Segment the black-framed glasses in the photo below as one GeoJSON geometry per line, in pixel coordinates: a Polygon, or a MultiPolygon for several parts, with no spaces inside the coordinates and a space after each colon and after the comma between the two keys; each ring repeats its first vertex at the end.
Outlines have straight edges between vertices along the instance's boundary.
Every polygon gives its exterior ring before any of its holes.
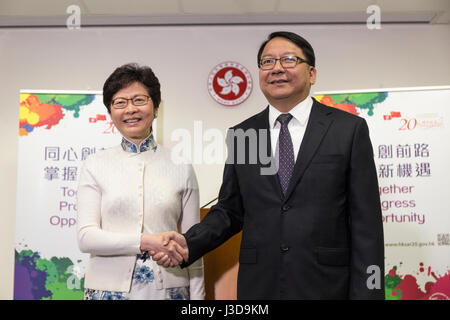
{"type": "Polygon", "coordinates": [[[129,99],[121,97],[116,98],[112,100],[111,106],[116,109],[122,109],[128,106],[128,101],[131,101],[134,106],[142,106],[147,104],[150,98],[149,96],[145,95],[138,95],[134,97],[129,99]]]}
{"type": "Polygon", "coordinates": [[[274,68],[276,64],[277,61],[279,60],[282,67],[286,69],[293,68],[298,64],[303,63],[311,64],[309,62],[309,61],[304,59],[297,56],[284,56],[278,59],[270,57],[260,59],[259,67],[263,70],[270,70],[274,68]]]}

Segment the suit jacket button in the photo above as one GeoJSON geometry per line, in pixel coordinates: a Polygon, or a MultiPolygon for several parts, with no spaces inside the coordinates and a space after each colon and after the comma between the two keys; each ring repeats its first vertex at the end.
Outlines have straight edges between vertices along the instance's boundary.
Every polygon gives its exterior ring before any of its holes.
{"type": "Polygon", "coordinates": [[[287,246],[283,244],[280,248],[282,253],[287,253],[285,252],[289,251],[290,248],[287,246]]]}
{"type": "Polygon", "coordinates": [[[282,208],[282,212],[284,212],[288,211],[291,207],[292,206],[285,204],[287,205],[283,205],[282,208]]]}

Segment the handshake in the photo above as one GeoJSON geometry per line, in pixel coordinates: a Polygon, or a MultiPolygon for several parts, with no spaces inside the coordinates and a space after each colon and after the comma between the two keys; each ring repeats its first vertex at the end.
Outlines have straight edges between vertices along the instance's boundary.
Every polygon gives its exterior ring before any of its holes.
{"type": "Polygon", "coordinates": [[[189,252],[186,241],[184,236],[174,231],[170,231],[158,234],[142,234],[141,239],[140,248],[142,252],[147,252],[157,264],[166,267],[174,267],[179,265],[184,261],[188,261],[189,252]]]}

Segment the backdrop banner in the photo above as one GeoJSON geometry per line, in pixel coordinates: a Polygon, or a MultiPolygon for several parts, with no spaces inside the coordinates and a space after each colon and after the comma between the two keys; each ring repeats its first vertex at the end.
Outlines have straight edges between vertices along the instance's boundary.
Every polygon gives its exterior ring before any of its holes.
{"type": "Polygon", "coordinates": [[[20,93],[20,118],[19,131],[16,230],[15,253],[14,299],[83,299],[84,268],[89,255],[80,253],[77,245],[76,234],[77,219],[76,194],[78,180],[83,160],[89,155],[99,150],[119,144],[122,136],[116,130],[102,101],[102,92],[62,92],[58,91],[38,92],[27,90],[20,93]]]}
{"type": "MultiPolygon", "coordinates": [[[[383,216],[385,243],[385,268],[386,298],[394,300],[404,299],[450,299],[450,217],[448,205],[445,201],[450,199],[450,178],[447,168],[450,157],[450,129],[445,124],[450,118],[450,87],[427,87],[422,88],[385,89],[339,92],[321,92],[315,94],[316,99],[325,104],[361,116],[367,120],[373,145],[374,157],[378,175],[383,216]]],[[[119,144],[121,136],[114,127],[102,102],[101,92],[43,91],[23,90],[20,95],[20,109],[15,256],[14,299],[81,299],[83,295],[84,274],[88,255],[80,253],[76,239],[76,191],[82,162],[90,153],[119,144]]]]}
{"type": "Polygon", "coordinates": [[[325,104],[360,116],[366,119],[370,132],[378,176],[383,218],[385,245],[385,277],[386,299],[395,300],[438,299],[450,299],[450,210],[447,202],[450,198],[450,177],[448,168],[450,156],[450,130],[447,123],[450,119],[450,87],[429,87],[422,88],[386,89],[358,91],[316,93],[316,99],[325,104]]]}

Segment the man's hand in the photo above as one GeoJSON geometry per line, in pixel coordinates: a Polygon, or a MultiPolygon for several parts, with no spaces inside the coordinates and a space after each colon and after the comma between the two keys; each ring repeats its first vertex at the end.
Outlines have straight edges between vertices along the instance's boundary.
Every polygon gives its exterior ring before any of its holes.
{"type": "Polygon", "coordinates": [[[159,234],[143,234],[141,237],[141,245],[140,247],[141,251],[148,251],[153,258],[155,254],[158,254],[158,260],[154,259],[159,265],[163,265],[165,267],[174,267],[182,263],[184,258],[187,260],[187,247],[186,242],[183,236],[173,231],[159,234]],[[178,244],[178,242],[170,239],[174,239],[179,241],[183,244],[184,241],[184,247],[178,244]]]}
{"type": "Polygon", "coordinates": [[[154,261],[156,261],[158,265],[169,266],[173,267],[179,265],[184,261],[188,261],[189,251],[187,245],[186,240],[184,236],[174,231],[167,232],[159,234],[163,237],[163,242],[168,249],[169,252],[176,252],[178,259],[181,255],[181,259],[174,260],[171,256],[164,251],[150,250],[149,253],[152,257],[154,261]]]}

